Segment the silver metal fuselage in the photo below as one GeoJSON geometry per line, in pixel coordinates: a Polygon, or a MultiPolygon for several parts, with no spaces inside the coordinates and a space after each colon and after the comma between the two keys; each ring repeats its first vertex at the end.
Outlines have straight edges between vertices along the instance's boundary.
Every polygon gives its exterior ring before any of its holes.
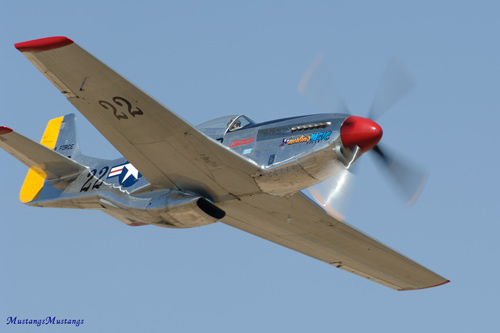
{"type": "Polygon", "coordinates": [[[221,138],[213,137],[232,149],[246,158],[250,159],[260,166],[261,172],[255,176],[255,180],[263,192],[281,196],[287,195],[316,184],[332,176],[339,169],[339,161],[345,166],[351,158],[350,151],[344,149],[340,140],[340,129],[343,122],[350,115],[342,114],[318,114],[313,115],[282,119],[248,126],[233,132],[226,132],[221,138]]]}
{"type": "MultiPolygon", "coordinates": [[[[347,166],[352,160],[352,153],[343,147],[340,138],[340,129],[343,122],[350,115],[338,114],[319,114],[276,120],[258,124],[251,124],[236,130],[209,131],[201,127],[197,128],[208,136],[207,140],[213,139],[259,166],[259,172],[253,176],[256,183],[263,192],[279,196],[285,196],[316,184],[332,176],[343,165],[347,166]]],[[[151,191],[147,180],[139,174],[134,183],[125,185],[124,178],[111,176],[114,167],[128,164],[127,159],[103,160],[80,156],[80,163],[87,166],[87,171],[67,178],[47,182],[42,190],[45,200],[33,202],[33,206],[93,209],[100,209],[112,216],[130,225],[152,224],[165,227],[184,228],[210,224],[220,220],[224,213],[218,210],[215,204],[224,199],[209,196],[205,193],[198,193],[189,189],[178,188],[151,191]]]]}

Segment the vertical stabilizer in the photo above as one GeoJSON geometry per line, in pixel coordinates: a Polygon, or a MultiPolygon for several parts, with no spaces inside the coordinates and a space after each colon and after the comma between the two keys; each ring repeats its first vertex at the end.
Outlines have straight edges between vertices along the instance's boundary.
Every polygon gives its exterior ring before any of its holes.
{"type": "MultiPolygon", "coordinates": [[[[54,125],[56,126],[59,125],[57,137],[55,145],[52,149],[65,156],[69,158],[76,159],[80,154],[80,149],[78,141],[76,125],[76,118],[75,114],[69,114],[63,117],[54,119],[49,122],[48,128],[51,122],[58,120],[62,118],[60,125],[57,121],[54,125]]],[[[42,144],[47,145],[42,142],[42,144]]]]}
{"type": "MultiPolygon", "coordinates": [[[[76,134],[76,118],[74,114],[70,114],[63,117],[56,118],[49,121],[46,128],[40,143],[50,149],[56,151],[64,156],[71,158],[76,155],[79,155],[79,147],[76,134]]],[[[26,203],[37,199],[43,186],[47,175],[46,171],[33,165],[29,170],[21,189],[20,196],[21,202],[26,203]]]]}

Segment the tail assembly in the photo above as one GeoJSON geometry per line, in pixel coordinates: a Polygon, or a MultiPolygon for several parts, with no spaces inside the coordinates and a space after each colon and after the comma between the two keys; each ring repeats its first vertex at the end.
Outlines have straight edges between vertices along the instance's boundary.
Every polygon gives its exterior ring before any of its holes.
{"type": "Polygon", "coordinates": [[[7,127],[0,127],[0,146],[30,168],[20,192],[20,200],[29,206],[86,209],[98,209],[131,226],[153,224],[164,227],[187,228],[215,223],[225,216],[225,212],[203,197],[190,193],[169,189],[153,191],[145,190],[150,185],[145,178],[139,175],[138,170],[123,157],[113,160],[104,160],[82,155],[80,152],[76,134],[76,120],[74,114],[49,120],[40,143],[35,142],[7,127]],[[126,185],[127,178],[133,180],[131,185],[126,185]],[[136,188],[144,192],[137,195],[136,188]]]}
{"type": "Polygon", "coordinates": [[[63,117],[56,118],[49,121],[40,144],[29,139],[7,127],[0,127],[0,147],[5,150],[30,168],[23,185],[20,194],[20,200],[24,203],[28,203],[38,200],[46,180],[62,179],[68,177],[75,176],[87,168],[71,158],[78,158],[80,155],[76,133],[75,114],[70,114],[63,117]]]}
{"type": "Polygon", "coordinates": [[[73,114],[69,114],[63,117],[56,118],[50,121],[47,126],[46,131],[50,131],[50,133],[44,133],[44,136],[42,140],[45,140],[45,134],[54,136],[53,141],[49,142],[53,145],[55,140],[55,145],[52,149],[67,157],[78,161],[80,157],[80,149],[78,141],[76,125],[76,116],[73,114]]]}

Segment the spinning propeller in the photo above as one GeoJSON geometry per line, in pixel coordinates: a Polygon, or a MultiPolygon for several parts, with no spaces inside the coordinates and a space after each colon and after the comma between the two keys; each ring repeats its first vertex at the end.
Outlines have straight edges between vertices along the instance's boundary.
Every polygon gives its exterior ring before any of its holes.
{"type": "MultiPolygon", "coordinates": [[[[407,203],[411,205],[416,201],[427,179],[427,173],[408,163],[394,153],[389,153],[387,149],[381,147],[379,143],[383,134],[382,128],[375,121],[395,104],[415,86],[415,81],[407,69],[395,58],[391,58],[388,63],[367,117],[351,116],[346,119],[342,125],[340,134],[343,145],[355,152],[355,156],[370,151],[374,153],[383,168],[394,182],[407,203]]],[[[323,110],[329,112],[349,113],[348,109],[342,98],[335,88],[332,78],[323,62],[323,58],[320,54],[306,70],[299,84],[298,89],[301,94],[323,110]]],[[[344,204],[348,193],[347,188],[353,177],[347,168],[343,168],[330,179],[313,187],[309,191],[318,202],[329,213],[338,217],[342,217],[338,209],[332,208],[344,204]]]]}

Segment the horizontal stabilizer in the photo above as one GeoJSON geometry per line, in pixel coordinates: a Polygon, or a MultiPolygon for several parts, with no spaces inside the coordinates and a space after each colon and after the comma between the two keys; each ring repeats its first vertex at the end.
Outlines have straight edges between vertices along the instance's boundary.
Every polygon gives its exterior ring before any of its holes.
{"type": "Polygon", "coordinates": [[[64,156],[44,145],[38,143],[6,127],[0,127],[0,147],[5,150],[41,176],[46,179],[55,179],[71,175],[85,170],[84,166],[64,156]]]}

